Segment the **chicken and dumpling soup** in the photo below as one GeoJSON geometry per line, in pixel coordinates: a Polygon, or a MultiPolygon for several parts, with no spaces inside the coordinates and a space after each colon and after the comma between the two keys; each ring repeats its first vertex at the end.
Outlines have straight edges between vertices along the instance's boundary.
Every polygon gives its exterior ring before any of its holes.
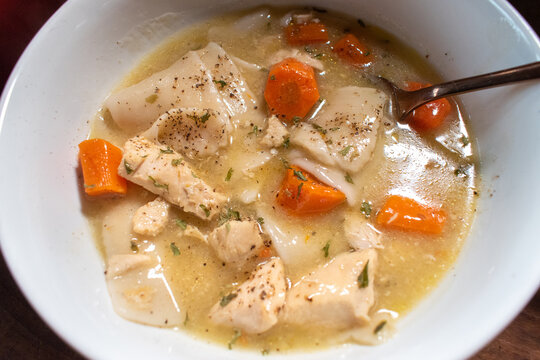
{"type": "Polygon", "coordinates": [[[293,349],[310,349],[344,343],[377,344],[391,336],[395,322],[431,290],[453,263],[467,234],[474,214],[478,182],[475,152],[460,105],[444,98],[417,109],[406,124],[400,123],[389,113],[389,97],[372,79],[380,75],[408,89],[417,89],[440,80],[425,59],[382,30],[356,19],[313,8],[289,9],[263,8],[213,19],[178,33],[141,61],[105,101],[92,126],[90,137],[79,145],[86,199],[83,205],[106,263],[105,275],[114,308],[121,317],[143,324],[184,330],[229,348],[251,348],[264,354],[293,349]]]}

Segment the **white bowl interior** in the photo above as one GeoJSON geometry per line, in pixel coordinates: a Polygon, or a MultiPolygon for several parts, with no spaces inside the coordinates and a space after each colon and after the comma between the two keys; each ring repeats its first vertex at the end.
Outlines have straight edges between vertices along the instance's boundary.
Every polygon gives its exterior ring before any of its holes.
{"type": "MultiPolygon", "coordinates": [[[[265,1],[209,1],[81,0],[67,2],[43,28],[25,52],[13,73],[3,94],[0,113],[0,163],[4,164],[0,181],[0,238],[3,253],[13,274],[27,297],[40,314],[66,341],[90,358],[202,358],[241,359],[251,357],[253,353],[235,352],[193,338],[183,333],[142,326],[121,319],[112,310],[102,272],[103,265],[82,212],[76,175],[78,143],[88,135],[88,123],[109,91],[146,52],[174,31],[213,14],[256,5],[265,1]],[[150,36],[142,36],[141,25],[154,29],[150,36]]],[[[538,159],[540,155],[540,83],[531,82],[462,96],[479,144],[483,184],[476,223],[455,267],[436,290],[399,324],[399,332],[390,342],[378,347],[343,346],[314,354],[291,354],[290,359],[356,358],[359,354],[365,359],[464,358],[480,348],[517,314],[538,287],[540,276],[538,220],[540,196],[538,159]]],[[[387,29],[421,52],[430,55],[430,60],[446,78],[458,78],[540,60],[540,44],[534,34],[506,2],[497,0],[483,2],[430,0],[330,1],[314,0],[297,2],[344,11],[387,29]]],[[[287,0],[277,0],[274,4],[288,4],[287,0]]]]}

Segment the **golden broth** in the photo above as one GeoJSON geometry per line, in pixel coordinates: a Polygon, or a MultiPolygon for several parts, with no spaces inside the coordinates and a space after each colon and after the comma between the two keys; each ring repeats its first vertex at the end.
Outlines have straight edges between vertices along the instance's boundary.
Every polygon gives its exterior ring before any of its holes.
{"type": "MultiPolygon", "coordinates": [[[[473,144],[463,140],[470,138],[464,115],[457,103],[453,103],[454,110],[442,127],[431,133],[419,135],[406,126],[388,122],[381,127],[373,158],[353,179],[360,192],[360,199],[372,203],[372,218],[389,194],[401,194],[421,200],[435,200],[449,216],[441,235],[427,235],[397,230],[382,229],[384,249],[378,250],[379,262],[375,283],[376,301],[373,311],[384,309],[403,315],[434,287],[454,262],[467,235],[475,210],[475,193],[478,182],[473,144]]],[[[239,272],[222,263],[207,245],[196,239],[179,236],[177,226],[171,221],[166,230],[154,238],[133,234],[132,241],[142,244],[154,244],[161,259],[165,276],[182,310],[186,315],[184,324],[179,326],[201,337],[226,345],[233,339],[235,330],[214,325],[208,318],[209,309],[224,295],[247,278],[250,271],[239,272]],[[173,241],[180,251],[180,256],[174,256],[169,247],[173,241]]],[[[272,9],[268,24],[261,30],[236,37],[231,31],[215,31],[228,28],[232,23],[247,12],[219,17],[183,31],[161,45],[128,74],[118,88],[127,87],[172,64],[188,51],[205,46],[210,41],[216,41],[229,53],[250,63],[265,64],[269,55],[288,46],[278,36],[283,32],[278,20],[291,9],[272,9]]],[[[250,177],[240,175],[242,155],[258,144],[252,129],[237,127],[233,133],[232,144],[217,155],[199,162],[192,162],[198,175],[221,192],[232,197],[251,185],[259,188],[260,200],[254,204],[243,204],[233,199],[229,207],[239,210],[243,217],[257,218],[259,203],[274,204],[275,193],[286,171],[281,160],[291,149],[278,149],[279,153],[263,166],[253,170],[250,177]],[[230,182],[224,180],[229,168],[236,169],[230,182]]],[[[345,31],[354,33],[370,47],[375,59],[368,72],[381,75],[403,86],[408,81],[436,82],[440,80],[425,59],[376,26],[363,26],[354,19],[330,13],[315,13],[328,28],[331,43],[337,40],[345,31]]],[[[293,220],[277,207],[274,214],[276,218],[305,233],[305,241],[313,251],[295,265],[286,267],[286,275],[292,283],[341,252],[349,250],[343,231],[343,213],[351,208],[345,204],[327,214],[293,220]],[[322,248],[329,242],[329,256],[325,257],[322,248]]],[[[307,350],[339,342],[337,334],[331,330],[291,326],[279,323],[261,335],[243,335],[234,343],[234,347],[245,347],[273,352],[294,349],[307,350]]],[[[362,72],[343,63],[325,46],[308,46],[304,50],[323,62],[326,69],[317,76],[322,98],[332,89],[349,85],[375,87],[362,72]]],[[[142,205],[155,197],[138,186],[130,185],[128,198],[124,199],[94,201],[84,206],[92,225],[98,245],[102,242],[103,212],[116,202],[127,201],[142,205]]],[[[93,122],[90,137],[104,138],[121,147],[129,137],[115,126],[107,110],[100,112],[93,122]]],[[[262,105],[267,69],[257,74],[244,73],[247,83],[262,105]]],[[[206,232],[216,226],[215,221],[208,223],[175,209],[171,219],[180,218],[206,232]]],[[[359,204],[352,210],[359,211],[359,204]]]]}

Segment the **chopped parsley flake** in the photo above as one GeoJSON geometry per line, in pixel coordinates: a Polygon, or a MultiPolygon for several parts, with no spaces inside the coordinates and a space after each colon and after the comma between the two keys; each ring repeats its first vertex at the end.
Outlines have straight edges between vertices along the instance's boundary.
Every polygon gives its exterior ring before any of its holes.
{"type": "Polygon", "coordinates": [[[199,206],[204,212],[207,218],[208,217],[210,216],[210,211],[204,204],[200,204],[199,206]]]}
{"type": "Polygon", "coordinates": [[[224,89],[222,88],[224,87],[228,84],[223,80],[217,80],[219,81],[213,80],[213,82],[220,85],[220,89],[224,89]]]}
{"type": "Polygon", "coordinates": [[[371,204],[369,202],[363,201],[361,207],[360,206],[360,211],[363,213],[366,218],[369,218],[371,214],[372,210],[371,204]]]}
{"type": "Polygon", "coordinates": [[[172,154],[175,152],[168,146],[167,145],[167,149],[160,149],[160,153],[167,154],[172,154]]]}
{"type": "Polygon", "coordinates": [[[462,143],[464,147],[468,145],[470,142],[469,138],[464,135],[460,138],[460,140],[462,143]]]}
{"type": "Polygon", "coordinates": [[[369,260],[368,260],[365,265],[362,271],[358,277],[357,282],[358,280],[358,287],[361,288],[365,288],[369,285],[368,270],[369,260]]]}
{"type": "Polygon", "coordinates": [[[180,251],[177,246],[176,246],[174,242],[170,243],[170,248],[174,256],[176,256],[180,255],[180,251]]]}
{"type": "Polygon", "coordinates": [[[224,307],[229,304],[232,300],[238,296],[236,293],[231,293],[227,295],[222,297],[222,298],[220,301],[220,306],[223,307],[224,307]]]}
{"type": "Polygon", "coordinates": [[[275,75],[271,75],[270,78],[270,80],[275,80],[275,78],[276,80],[275,75]]]}
{"type": "Polygon", "coordinates": [[[181,219],[176,219],[175,222],[177,226],[184,230],[187,228],[187,223],[181,219]]]}
{"type": "Polygon", "coordinates": [[[340,153],[342,156],[346,156],[349,152],[351,150],[352,146],[348,145],[350,146],[347,146],[343,149],[340,151],[340,153]]]}
{"type": "Polygon", "coordinates": [[[313,128],[321,134],[323,134],[323,135],[327,133],[327,130],[320,126],[316,124],[311,124],[313,128]]]}
{"type": "Polygon", "coordinates": [[[345,178],[346,181],[351,184],[354,184],[353,180],[349,173],[346,173],[345,178]]]}
{"type": "Polygon", "coordinates": [[[187,310],[186,313],[185,318],[183,324],[185,326],[187,326],[189,320],[189,316],[187,310]]]}
{"type": "Polygon", "coordinates": [[[232,349],[232,345],[236,342],[241,335],[241,333],[240,331],[235,329],[235,332],[232,339],[231,340],[228,344],[228,349],[230,350],[232,349]]]}
{"type": "Polygon", "coordinates": [[[241,217],[239,211],[234,210],[231,208],[229,208],[226,213],[221,213],[218,221],[218,225],[222,225],[230,221],[231,220],[241,220],[241,217]]]}
{"type": "Polygon", "coordinates": [[[225,176],[225,181],[230,181],[233,173],[234,172],[233,168],[230,168],[227,173],[226,178],[225,176]]]}
{"type": "Polygon", "coordinates": [[[329,253],[330,241],[328,241],[322,249],[322,251],[324,252],[324,256],[326,259],[329,255],[329,253]]]}
{"type": "Polygon", "coordinates": [[[288,147],[289,149],[290,141],[290,137],[286,137],[283,143],[283,147],[287,149],[288,147]]]}
{"type": "Polygon", "coordinates": [[[376,334],[382,330],[386,324],[387,322],[388,321],[384,320],[380,322],[375,328],[373,332],[375,334],[376,334]]]}
{"type": "Polygon", "coordinates": [[[264,223],[264,219],[263,217],[259,217],[258,216],[257,221],[260,225],[263,225],[264,223]]]}
{"type": "Polygon", "coordinates": [[[211,114],[207,111],[204,115],[200,116],[188,114],[186,114],[187,117],[192,119],[196,122],[199,122],[204,123],[209,119],[210,115],[211,114]]]}
{"type": "Polygon", "coordinates": [[[302,118],[298,116],[294,116],[292,119],[292,120],[295,125],[299,123],[302,119],[302,118]]]}
{"type": "Polygon", "coordinates": [[[164,184],[160,183],[154,178],[152,176],[148,176],[148,178],[152,181],[154,186],[159,188],[163,188],[167,190],[168,192],[169,188],[168,184],[164,184]]]}
{"type": "Polygon", "coordinates": [[[293,170],[294,175],[299,179],[303,181],[307,181],[307,179],[303,173],[302,172],[302,171],[293,170]]]}
{"type": "Polygon", "coordinates": [[[153,94],[145,98],[145,101],[148,103],[152,104],[157,100],[158,96],[157,94],[153,94]]]}
{"type": "Polygon", "coordinates": [[[368,56],[372,53],[368,51],[363,54],[364,56],[368,56]]]}
{"type": "Polygon", "coordinates": [[[289,163],[285,158],[281,157],[280,156],[280,161],[281,161],[283,165],[286,169],[290,169],[289,163]]]}
{"type": "Polygon", "coordinates": [[[250,133],[250,134],[254,134],[256,137],[260,131],[261,130],[259,130],[257,125],[254,125],[251,132],[250,133]]]}
{"type": "Polygon", "coordinates": [[[171,165],[176,167],[177,166],[181,164],[183,159],[181,158],[177,158],[179,159],[174,159],[171,161],[171,165]]]}
{"type": "Polygon", "coordinates": [[[134,170],[130,164],[125,161],[127,160],[124,160],[124,165],[126,172],[128,175],[131,174],[134,170]]]}
{"type": "Polygon", "coordinates": [[[297,200],[300,196],[302,187],[304,183],[302,182],[298,185],[297,198],[297,200]]]}

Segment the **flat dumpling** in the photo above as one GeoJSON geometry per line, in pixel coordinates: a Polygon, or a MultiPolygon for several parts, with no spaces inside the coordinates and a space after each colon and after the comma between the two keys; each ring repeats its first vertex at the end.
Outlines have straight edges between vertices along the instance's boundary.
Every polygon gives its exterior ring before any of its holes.
{"type": "Polygon", "coordinates": [[[370,88],[362,88],[354,86],[348,86],[333,91],[327,99],[327,103],[315,117],[307,122],[301,124],[293,131],[290,142],[302,148],[327,165],[333,165],[351,173],[358,172],[370,159],[376,144],[378,128],[383,118],[384,108],[388,98],[381,90],[370,88]]]}
{"type": "Polygon", "coordinates": [[[132,134],[147,130],[158,117],[173,108],[185,108],[210,109],[229,118],[241,118],[243,114],[250,117],[262,118],[255,99],[238,69],[229,56],[220,46],[214,43],[209,43],[207,47],[196,51],[190,51],[168,68],[155,74],[136,84],[110,95],[106,100],[104,105],[110,112],[115,123],[123,130],[132,134]]]}

